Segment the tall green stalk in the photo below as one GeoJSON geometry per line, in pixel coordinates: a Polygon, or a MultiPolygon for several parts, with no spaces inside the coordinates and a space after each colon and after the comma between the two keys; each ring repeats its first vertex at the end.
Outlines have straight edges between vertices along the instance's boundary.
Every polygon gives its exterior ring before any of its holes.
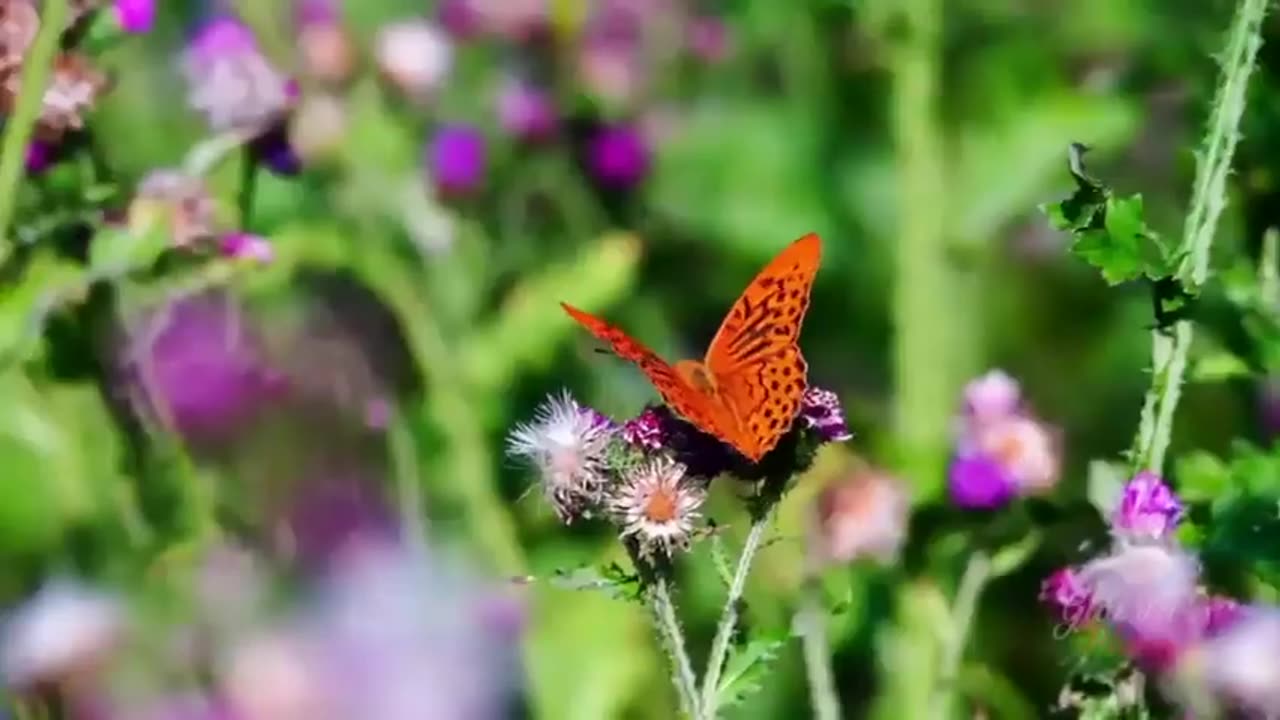
{"type": "MultiPolygon", "coordinates": [[[[1207,280],[1211,247],[1219,220],[1227,201],[1227,180],[1239,135],[1239,124],[1245,108],[1248,84],[1261,42],[1261,26],[1269,4],[1269,0],[1241,0],[1229,30],[1226,48],[1221,56],[1222,70],[1204,139],[1198,153],[1192,199],[1186,218],[1180,249],[1185,255],[1176,275],[1185,292],[1196,294],[1207,280]]],[[[1173,421],[1194,335],[1191,320],[1179,320],[1170,328],[1160,328],[1152,331],[1152,381],[1144,401],[1139,427],[1132,450],[1131,463],[1134,470],[1147,469],[1157,472],[1162,468],[1171,437],[1173,421]]]]}
{"type": "Polygon", "coordinates": [[[931,494],[941,476],[947,443],[948,423],[956,381],[954,368],[945,359],[956,354],[951,338],[961,334],[951,327],[949,277],[945,228],[944,145],[937,112],[941,19],[939,0],[904,0],[900,2],[874,2],[868,8],[871,22],[881,28],[893,74],[892,127],[897,153],[897,234],[892,240],[896,249],[893,297],[894,340],[892,362],[894,377],[893,423],[903,474],[913,478],[922,497],[931,494]]]}
{"type": "Polygon", "coordinates": [[[8,233],[17,201],[17,187],[22,177],[27,149],[43,104],[45,90],[59,46],[59,39],[68,19],[68,0],[45,0],[42,5],[40,29],[24,58],[21,82],[16,105],[6,122],[3,137],[0,141],[0,263],[4,262],[13,249],[8,233]]]}

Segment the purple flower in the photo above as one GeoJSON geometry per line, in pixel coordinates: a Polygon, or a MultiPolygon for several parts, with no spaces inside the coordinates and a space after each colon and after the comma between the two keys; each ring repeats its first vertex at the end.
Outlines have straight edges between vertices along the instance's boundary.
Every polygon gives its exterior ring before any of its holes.
{"type": "Polygon", "coordinates": [[[1125,486],[1120,502],[1112,514],[1111,523],[1114,530],[1128,538],[1162,539],[1175,529],[1183,514],[1184,510],[1180,501],[1158,475],[1149,471],[1141,471],[1125,486]]]}
{"type": "Polygon", "coordinates": [[[1054,609],[1064,621],[1074,628],[1087,621],[1095,610],[1089,591],[1081,582],[1075,569],[1071,568],[1062,568],[1049,576],[1042,584],[1039,599],[1054,609]]]}
{"type": "Polygon", "coordinates": [[[27,173],[32,176],[42,174],[58,161],[57,147],[38,140],[34,140],[28,145],[25,160],[25,168],[27,173]]]}
{"type": "Polygon", "coordinates": [[[358,477],[315,478],[303,483],[302,490],[292,498],[286,519],[292,553],[308,569],[321,570],[342,559],[343,554],[358,551],[372,543],[382,543],[395,538],[399,532],[394,512],[368,479],[358,477]]]}
{"type": "Polygon", "coordinates": [[[804,394],[801,403],[800,417],[807,428],[814,429],[823,442],[840,442],[852,438],[852,434],[848,430],[838,396],[832,391],[814,387],[809,387],[804,394]]]}
{"type": "Polygon", "coordinates": [[[981,422],[995,419],[1018,413],[1021,405],[1021,389],[1017,381],[1002,370],[995,369],[968,383],[963,392],[965,411],[969,419],[981,422]]]}
{"type": "Polygon", "coordinates": [[[951,501],[962,508],[984,510],[997,509],[1007,504],[1016,494],[1016,484],[1004,467],[993,459],[983,454],[966,454],[953,459],[949,471],[948,481],[951,501]]]}
{"type": "Polygon", "coordinates": [[[153,28],[156,12],[155,0],[114,0],[112,8],[118,24],[126,33],[147,33],[153,28]]]}
{"type": "Polygon", "coordinates": [[[652,408],[646,408],[640,415],[624,423],[622,430],[623,438],[629,443],[636,446],[652,450],[657,450],[663,447],[665,434],[662,420],[657,411],[652,408]]]}
{"type": "Polygon", "coordinates": [[[235,259],[245,259],[267,264],[274,260],[274,251],[270,243],[262,236],[241,232],[225,234],[220,240],[220,251],[224,256],[235,259]]]}
{"type": "Polygon", "coordinates": [[[547,91],[523,81],[512,79],[501,91],[498,97],[498,115],[503,128],[523,141],[530,142],[544,141],[554,135],[558,126],[558,117],[555,103],[547,91]]]}
{"type": "Polygon", "coordinates": [[[550,397],[537,408],[531,421],[518,423],[509,434],[507,440],[507,455],[526,461],[539,472],[546,498],[561,520],[567,524],[581,517],[589,517],[604,499],[603,492],[607,483],[607,451],[616,431],[613,422],[593,409],[581,407],[568,391],[550,397]]]}
{"type": "Polygon", "coordinates": [[[715,17],[700,17],[692,20],[687,29],[687,41],[690,49],[694,56],[705,62],[712,63],[723,60],[728,52],[728,31],[723,20],[715,17]]]}
{"type": "Polygon", "coordinates": [[[154,312],[128,336],[122,369],[130,382],[133,396],[145,400],[148,408],[186,438],[193,441],[214,440],[233,434],[279,396],[284,387],[283,378],[266,366],[257,343],[246,326],[246,320],[228,298],[212,295],[185,298],[154,312]]]}
{"type": "Polygon", "coordinates": [[[479,36],[483,28],[483,19],[474,6],[474,0],[442,0],[437,7],[437,22],[452,36],[460,40],[466,40],[479,36]]]}
{"type": "Polygon", "coordinates": [[[848,563],[866,556],[887,564],[896,559],[906,539],[910,512],[910,495],[905,485],[897,478],[877,469],[859,471],[826,487],[816,498],[812,528],[812,549],[819,560],[829,563],[848,563]]]}
{"type": "Polygon", "coordinates": [[[656,422],[663,447],[671,453],[677,461],[687,468],[687,474],[694,477],[711,478],[739,467],[747,461],[738,452],[716,438],[704,432],[692,424],[675,415],[666,405],[648,408],[640,417],[650,413],[653,419],[644,422],[656,422]]]}
{"type": "Polygon", "coordinates": [[[428,161],[433,178],[442,191],[451,195],[466,195],[479,189],[484,179],[486,160],[485,139],[477,129],[463,125],[450,125],[440,129],[431,142],[428,161]]]}
{"type": "Polygon", "coordinates": [[[188,45],[183,60],[183,70],[188,86],[188,103],[204,116],[215,133],[233,130],[261,132],[282,118],[296,98],[296,91],[289,78],[276,69],[260,51],[251,30],[233,17],[222,16],[201,27],[188,45]]]}
{"type": "Polygon", "coordinates": [[[650,151],[638,128],[626,125],[604,127],[591,139],[589,149],[589,166],[592,174],[603,186],[615,188],[628,188],[640,182],[648,172],[650,161],[650,151]]]}
{"type": "Polygon", "coordinates": [[[302,168],[301,160],[295,152],[290,142],[287,126],[283,123],[276,123],[269,129],[252,140],[249,147],[257,161],[277,175],[290,176],[298,174],[302,168]]]}

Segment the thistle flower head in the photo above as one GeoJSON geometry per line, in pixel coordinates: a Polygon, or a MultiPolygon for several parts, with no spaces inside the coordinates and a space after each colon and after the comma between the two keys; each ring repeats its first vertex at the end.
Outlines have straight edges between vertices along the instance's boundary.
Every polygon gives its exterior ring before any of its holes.
{"type": "Polygon", "coordinates": [[[602,415],[581,405],[566,391],[550,397],[536,409],[533,420],[515,425],[507,440],[507,454],[525,459],[539,471],[545,495],[561,520],[567,523],[587,515],[602,502],[606,475],[606,456],[609,444],[617,432],[611,423],[601,421],[602,415]]]}
{"type": "Polygon", "coordinates": [[[799,416],[806,427],[814,430],[824,442],[841,442],[852,438],[845,421],[844,412],[837,395],[832,391],[810,386],[803,394],[799,416]]]}
{"type": "Polygon", "coordinates": [[[629,443],[637,447],[653,450],[661,449],[664,445],[665,433],[662,416],[653,408],[646,408],[637,416],[625,422],[622,428],[622,436],[629,443]]]}
{"type": "Polygon", "coordinates": [[[68,580],[56,580],[48,583],[6,620],[0,650],[0,670],[8,687],[22,689],[58,684],[99,668],[122,638],[125,617],[124,611],[115,598],[68,580]]]}
{"type": "Polygon", "coordinates": [[[1179,662],[1179,676],[1194,683],[1195,689],[1207,691],[1222,705],[1243,713],[1243,717],[1273,717],[1280,713],[1280,665],[1275,661],[1280,655],[1280,610],[1268,607],[1257,607],[1241,613],[1238,621],[1186,654],[1179,662]]]}
{"type": "Polygon", "coordinates": [[[274,251],[270,243],[261,236],[249,233],[237,232],[223,235],[220,241],[220,250],[224,256],[235,259],[242,259],[262,264],[270,264],[274,259],[274,251]]]}
{"type": "Polygon", "coordinates": [[[1111,516],[1111,525],[1114,532],[1128,539],[1161,540],[1174,531],[1184,512],[1183,504],[1157,474],[1142,470],[1124,488],[1120,501],[1111,516]]]}
{"type": "Polygon", "coordinates": [[[965,413],[969,418],[980,421],[1011,415],[1019,412],[1021,401],[1021,388],[1017,381],[1002,370],[994,369],[968,383],[963,392],[965,413]]]}
{"type": "Polygon", "coordinates": [[[650,162],[650,148],[638,128],[630,125],[614,125],[603,128],[591,138],[588,151],[590,172],[602,186],[618,189],[626,189],[638,184],[648,173],[650,162]]]}
{"type": "Polygon", "coordinates": [[[139,34],[149,32],[154,24],[156,12],[156,0],[115,0],[112,4],[112,11],[119,27],[126,32],[139,34]]]}
{"type": "Polygon", "coordinates": [[[556,133],[559,122],[557,111],[553,98],[547,91],[528,82],[517,78],[511,78],[500,90],[497,99],[497,107],[500,122],[504,129],[522,141],[531,143],[547,140],[556,133]]]}
{"type": "Polygon", "coordinates": [[[449,125],[440,129],[432,139],[428,155],[429,172],[437,186],[447,195],[466,195],[479,189],[483,182],[486,162],[485,138],[477,129],[463,125],[449,125]]]}
{"type": "Polygon", "coordinates": [[[910,502],[906,488],[898,479],[879,471],[867,470],[858,472],[826,488],[817,498],[814,523],[815,549],[820,560],[830,563],[847,563],[863,557],[870,557],[888,563],[896,557],[906,537],[910,502]]]}
{"type": "Polygon", "coordinates": [[[659,554],[669,557],[676,551],[687,547],[700,517],[699,509],[705,500],[705,489],[702,484],[686,475],[686,467],[666,457],[658,456],[630,470],[611,491],[609,506],[624,538],[629,538],[635,541],[643,554],[650,556],[659,554]]]}
{"type": "Polygon", "coordinates": [[[953,459],[948,470],[948,489],[951,501],[961,508],[984,510],[997,509],[1007,504],[1016,495],[1016,485],[1006,468],[990,457],[980,454],[959,455],[953,459]]]}
{"type": "Polygon", "coordinates": [[[1039,597],[1041,601],[1057,612],[1063,621],[1073,628],[1077,627],[1093,617],[1095,607],[1089,591],[1080,580],[1077,570],[1067,567],[1054,572],[1042,583],[1039,597]]]}
{"type": "Polygon", "coordinates": [[[151,172],[140,181],[128,209],[128,223],[132,231],[139,233],[149,232],[157,223],[168,231],[173,247],[188,247],[215,234],[218,224],[216,203],[210,190],[203,180],[180,170],[160,169],[151,172]]]}
{"type": "Polygon", "coordinates": [[[1020,495],[1034,494],[1052,489],[1060,476],[1061,455],[1055,431],[1037,419],[1023,415],[1013,415],[979,425],[973,429],[973,442],[976,452],[994,461],[1007,473],[1020,495]]]}
{"type": "Polygon", "coordinates": [[[182,62],[182,69],[188,85],[188,101],[192,108],[203,115],[211,129],[218,133],[233,130],[255,134],[263,131],[284,117],[296,96],[296,88],[291,85],[290,79],[276,68],[259,49],[252,31],[237,19],[225,16],[214,19],[199,30],[186,49],[182,62]]]}
{"type": "MultiPolygon", "coordinates": [[[[87,113],[94,107],[99,96],[109,88],[108,76],[93,65],[88,58],[72,53],[62,53],[54,60],[51,75],[45,88],[35,130],[36,138],[52,142],[60,141],[68,132],[81,130],[85,125],[87,113]]],[[[21,90],[22,72],[0,73],[0,113],[12,114],[21,90]]]]}
{"type": "Polygon", "coordinates": [[[408,98],[420,102],[426,101],[442,87],[452,68],[454,52],[448,36],[439,28],[430,22],[418,20],[392,23],[383,27],[375,38],[374,54],[378,68],[383,77],[408,98]]]}

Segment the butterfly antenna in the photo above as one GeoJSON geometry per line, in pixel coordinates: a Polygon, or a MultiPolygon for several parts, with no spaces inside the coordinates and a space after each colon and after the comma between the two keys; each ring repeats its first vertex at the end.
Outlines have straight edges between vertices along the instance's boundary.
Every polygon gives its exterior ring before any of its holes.
{"type": "Polygon", "coordinates": [[[617,353],[612,350],[608,348],[601,347],[593,348],[593,352],[604,355],[607,355],[617,357],[617,353]]]}

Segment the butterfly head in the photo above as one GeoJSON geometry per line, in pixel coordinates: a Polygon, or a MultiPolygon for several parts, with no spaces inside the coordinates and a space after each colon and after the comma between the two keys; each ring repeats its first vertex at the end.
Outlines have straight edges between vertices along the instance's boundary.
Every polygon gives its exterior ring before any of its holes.
{"type": "Polygon", "coordinates": [[[675,363],[673,368],[679,378],[689,386],[708,395],[718,394],[714,376],[709,369],[702,362],[695,360],[682,360],[675,363]]]}

